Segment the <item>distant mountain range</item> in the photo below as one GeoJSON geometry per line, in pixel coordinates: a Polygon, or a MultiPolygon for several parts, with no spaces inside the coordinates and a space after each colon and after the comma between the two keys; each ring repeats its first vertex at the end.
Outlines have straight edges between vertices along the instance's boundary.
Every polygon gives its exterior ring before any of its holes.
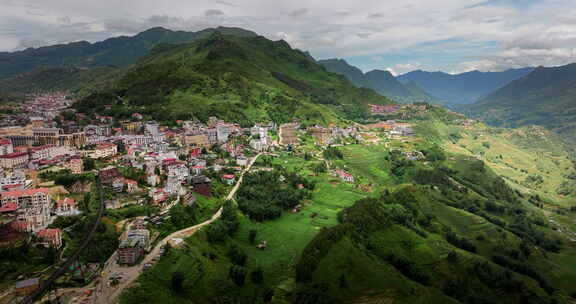
{"type": "Polygon", "coordinates": [[[239,28],[223,27],[205,29],[197,32],[174,31],[159,27],[155,27],[131,37],[121,36],[94,43],[83,41],[37,48],[30,48],[16,52],[0,52],[0,78],[10,77],[40,68],[83,67],[96,67],[111,66],[122,67],[133,63],[145,55],[158,44],[167,43],[173,44],[190,42],[209,37],[213,33],[217,31],[226,34],[248,37],[257,37],[256,33],[239,28]]]}
{"type": "Polygon", "coordinates": [[[446,102],[453,104],[470,104],[475,102],[512,81],[522,77],[531,72],[534,68],[523,68],[519,69],[512,69],[501,72],[486,72],[474,71],[458,74],[450,74],[442,72],[430,72],[419,70],[410,72],[396,77],[399,81],[405,84],[412,82],[433,96],[446,102]]]}
{"type": "Polygon", "coordinates": [[[529,74],[510,83],[474,104],[469,106],[468,110],[472,115],[481,118],[492,124],[502,126],[542,125],[576,141],[576,63],[558,67],[538,67],[529,74]]]}
{"type": "Polygon", "coordinates": [[[351,65],[342,59],[327,59],[318,61],[323,66],[329,71],[335,73],[343,75],[352,83],[359,87],[369,88],[374,90],[380,94],[399,102],[410,102],[421,101],[430,102],[436,99],[420,88],[415,83],[405,84],[399,82],[389,71],[373,70],[367,73],[363,73],[360,69],[351,65]]]}

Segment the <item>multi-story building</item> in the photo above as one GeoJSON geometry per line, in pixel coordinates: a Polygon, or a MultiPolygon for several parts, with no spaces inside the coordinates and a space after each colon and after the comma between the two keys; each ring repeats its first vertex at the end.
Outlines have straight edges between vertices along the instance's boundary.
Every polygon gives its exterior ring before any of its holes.
{"type": "Polygon", "coordinates": [[[16,216],[18,221],[26,222],[28,227],[25,229],[29,232],[35,232],[43,229],[51,223],[52,219],[51,214],[52,204],[49,189],[45,188],[41,188],[37,189],[33,189],[9,191],[0,193],[0,201],[1,207],[3,207],[16,204],[16,216]]]}
{"type": "Polygon", "coordinates": [[[74,174],[79,174],[83,173],[83,160],[80,158],[72,158],[72,159],[64,164],[64,167],[69,170],[74,174]]]}
{"type": "Polygon", "coordinates": [[[121,241],[120,245],[118,249],[118,264],[131,265],[137,263],[140,258],[144,253],[144,247],[141,240],[138,238],[128,238],[122,241],[121,241]]]}
{"type": "Polygon", "coordinates": [[[13,153],[2,155],[0,155],[0,166],[3,168],[7,168],[11,169],[16,168],[23,168],[27,166],[29,159],[29,154],[26,152],[13,152],[13,153]]]}
{"type": "Polygon", "coordinates": [[[218,142],[223,143],[228,141],[228,138],[231,132],[230,127],[226,124],[218,124],[216,128],[216,138],[218,142]]]}

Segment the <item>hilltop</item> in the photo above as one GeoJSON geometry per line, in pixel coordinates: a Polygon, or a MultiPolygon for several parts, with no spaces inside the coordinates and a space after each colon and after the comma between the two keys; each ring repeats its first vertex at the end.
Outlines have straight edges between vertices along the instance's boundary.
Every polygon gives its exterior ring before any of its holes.
{"type": "Polygon", "coordinates": [[[369,89],[355,87],[343,77],[329,72],[319,65],[304,52],[294,49],[284,41],[272,41],[262,37],[245,37],[226,35],[216,32],[207,38],[188,44],[160,44],[135,64],[116,73],[121,76],[107,87],[75,104],[78,110],[88,113],[105,113],[104,104],[118,104],[112,114],[127,117],[134,112],[140,112],[161,121],[195,118],[203,120],[215,115],[227,120],[247,123],[264,120],[285,122],[300,118],[302,122],[312,124],[317,123],[324,124],[341,121],[341,118],[360,119],[368,116],[368,104],[392,104],[393,102],[369,89]]]}
{"type": "Polygon", "coordinates": [[[15,52],[0,52],[0,78],[14,76],[41,68],[84,67],[100,67],[111,66],[122,67],[130,65],[145,55],[155,46],[162,43],[185,43],[205,38],[215,32],[246,37],[254,37],[258,35],[250,31],[238,28],[222,27],[205,29],[197,32],[174,31],[159,27],[155,27],[130,37],[124,36],[116,37],[93,43],[83,41],[36,48],[30,48],[15,52]]]}
{"type": "Polygon", "coordinates": [[[399,102],[438,102],[435,98],[420,88],[414,82],[405,85],[398,81],[389,71],[373,70],[367,73],[363,73],[360,69],[349,64],[344,59],[327,59],[318,61],[318,63],[325,67],[328,71],[343,75],[351,82],[358,87],[370,88],[382,95],[399,102]]]}
{"type": "Polygon", "coordinates": [[[573,120],[576,115],[576,70],[576,63],[558,67],[539,67],[526,76],[516,80],[469,107],[468,110],[474,115],[484,119],[494,125],[513,127],[527,125],[537,125],[544,126],[571,140],[576,140],[576,125],[573,120]]]}
{"type": "Polygon", "coordinates": [[[400,82],[405,83],[413,82],[430,94],[442,100],[452,104],[470,104],[498,89],[512,81],[526,75],[531,72],[534,68],[524,68],[520,69],[512,69],[501,72],[486,72],[474,71],[458,74],[450,74],[443,72],[431,72],[419,70],[410,72],[396,77],[400,82]]]}

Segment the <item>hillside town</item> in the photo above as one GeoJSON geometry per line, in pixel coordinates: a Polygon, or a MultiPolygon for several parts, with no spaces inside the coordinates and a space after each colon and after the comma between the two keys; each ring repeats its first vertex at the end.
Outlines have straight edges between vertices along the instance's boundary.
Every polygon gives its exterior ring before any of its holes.
{"type": "MultiPolygon", "coordinates": [[[[118,121],[114,117],[97,115],[91,119],[71,108],[74,100],[62,92],[55,93],[29,95],[27,101],[19,107],[9,106],[13,114],[4,114],[0,120],[0,177],[0,242],[6,245],[31,235],[38,246],[57,249],[65,246],[66,232],[51,225],[58,219],[82,214],[86,207],[81,205],[82,195],[95,190],[96,182],[109,194],[105,202],[106,210],[119,210],[131,206],[155,206],[165,210],[154,216],[132,222],[119,241],[117,260],[118,265],[134,265],[140,262],[158,235],[148,228],[150,224],[159,225],[169,217],[168,210],[177,204],[193,206],[198,196],[207,197],[214,196],[215,189],[234,186],[241,172],[256,154],[278,151],[292,151],[309,143],[319,147],[336,146],[352,143],[374,144],[386,139],[408,139],[415,134],[410,124],[389,120],[367,126],[319,125],[305,127],[296,122],[279,125],[272,123],[261,123],[248,127],[211,117],[205,124],[198,121],[176,121],[177,125],[169,127],[148,119],[140,113],[132,113],[131,119],[118,121]]],[[[335,168],[331,174],[346,183],[354,183],[355,177],[346,170],[335,168]]],[[[377,113],[403,110],[400,106],[373,107],[377,113]]],[[[418,159],[419,155],[410,152],[405,155],[410,159],[418,159]]]]}

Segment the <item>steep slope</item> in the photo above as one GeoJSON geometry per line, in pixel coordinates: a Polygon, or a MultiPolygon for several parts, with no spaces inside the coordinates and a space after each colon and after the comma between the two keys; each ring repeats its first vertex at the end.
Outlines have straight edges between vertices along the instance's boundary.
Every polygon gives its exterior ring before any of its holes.
{"type": "Polygon", "coordinates": [[[236,28],[219,27],[214,29],[207,29],[197,32],[173,31],[159,27],[155,27],[131,37],[122,36],[94,43],[83,41],[37,48],[31,48],[21,51],[11,53],[7,52],[0,53],[0,78],[12,76],[43,67],[69,67],[73,66],[86,67],[113,66],[126,66],[133,63],[147,53],[151,48],[160,43],[183,43],[205,38],[217,31],[225,34],[249,37],[257,36],[254,32],[236,28]]]}
{"type": "Polygon", "coordinates": [[[99,67],[97,68],[43,68],[20,74],[16,76],[8,78],[0,79],[0,91],[7,92],[18,95],[40,91],[47,91],[66,90],[81,95],[87,94],[96,88],[101,87],[110,82],[116,77],[115,74],[119,69],[111,67],[99,67]]]}
{"type": "Polygon", "coordinates": [[[393,102],[368,89],[355,87],[342,76],[328,72],[301,51],[293,49],[284,41],[271,41],[263,37],[247,37],[229,36],[215,33],[208,38],[186,45],[160,45],[138,63],[126,69],[122,77],[107,90],[91,95],[75,106],[80,110],[91,113],[106,113],[103,104],[109,104],[120,97],[123,102],[118,104],[122,111],[114,110],[109,114],[123,117],[137,111],[151,116],[158,120],[169,121],[194,117],[205,120],[215,114],[221,118],[248,124],[261,120],[273,120],[277,122],[284,122],[299,118],[306,124],[336,122],[342,117],[360,119],[367,116],[367,104],[389,104],[393,102]]]}
{"type": "Polygon", "coordinates": [[[410,72],[406,74],[398,76],[397,79],[403,83],[413,82],[430,94],[442,100],[455,104],[470,104],[514,80],[522,77],[531,72],[534,68],[523,68],[521,69],[513,69],[501,72],[485,72],[473,71],[454,75],[442,72],[430,72],[419,70],[410,72]]]}
{"type": "Polygon", "coordinates": [[[391,97],[397,97],[408,98],[411,96],[411,92],[401,83],[388,71],[377,70],[373,70],[365,74],[366,81],[369,87],[382,94],[391,97]]]}
{"type": "Polygon", "coordinates": [[[504,126],[542,125],[572,140],[576,140],[576,63],[564,66],[547,68],[543,67],[537,68],[530,74],[511,83],[469,107],[472,114],[483,119],[492,124],[504,126]]]}
{"type": "Polygon", "coordinates": [[[413,88],[409,88],[400,82],[388,71],[377,70],[373,70],[365,74],[359,69],[349,64],[344,59],[329,59],[317,61],[318,63],[325,67],[328,71],[338,74],[343,75],[354,84],[359,87],[371,88],[380,94],[399,102],[412,102],[423,101],[428,102],[436,100],[428,94],[422,91],[422,89],[416,90],[413,88]]]}
{"type": "Polygon", "coordinates": [[[330,72],[338,74],[343,75],[351,82],[355,85],[359,87],[368,87],[364,73],[360,69],[349,64],[343,59],[327,59],[318,61],[318,63],[325,67],[330,72]]]}

